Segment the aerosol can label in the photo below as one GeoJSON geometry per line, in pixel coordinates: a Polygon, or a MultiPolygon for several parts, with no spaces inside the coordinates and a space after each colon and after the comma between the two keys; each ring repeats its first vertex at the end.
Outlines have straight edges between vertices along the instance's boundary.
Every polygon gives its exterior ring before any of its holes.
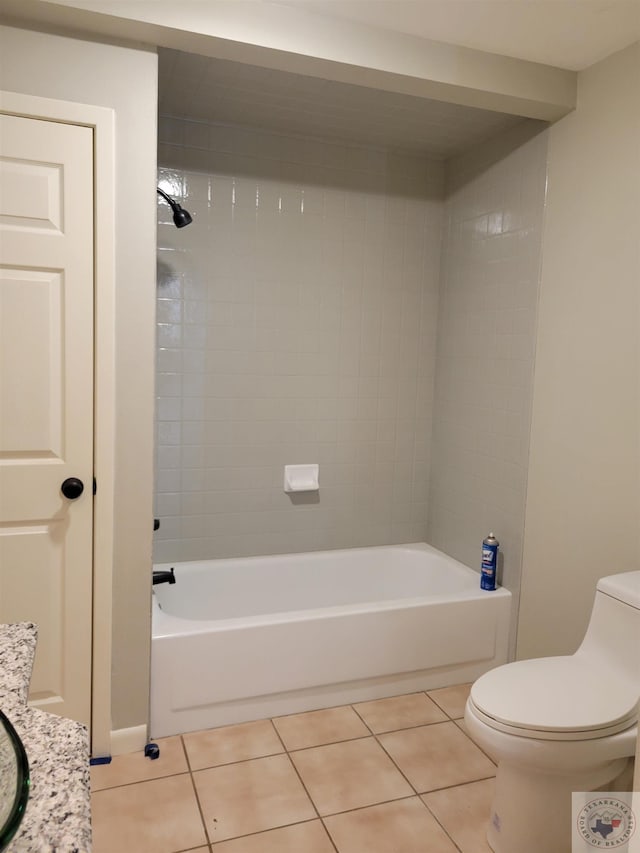
{"type": "Polygon", "coordinates": [[[496,590],[497,564],[497,559],[499,542],[491,532],[483,541],[482,546],[481,579],[480,583],[481,589],[488,590],[496,590]]]}

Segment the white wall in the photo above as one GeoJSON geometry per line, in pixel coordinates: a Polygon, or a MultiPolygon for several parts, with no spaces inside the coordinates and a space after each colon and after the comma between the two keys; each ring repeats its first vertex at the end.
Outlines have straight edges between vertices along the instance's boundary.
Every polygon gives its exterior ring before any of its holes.
{"type": "Polygon", "coordinates": [[[526,121],[512,130],[447,163],[445,226],[439,314],[428,541],[478,571],[482,539],[492,530],[500,541],[499,579],[514,595],[512,647],[520,582],[536,320],[545,185],[547,137],[544,123],[526,121]]]}
{"type": "Polygon", "coordinates": [[[160,185],[195,215],[192,226],[176,231],[167,204],[159,203],[158,365],[156,510],[162,521],[154,544],[157,561],[275,553],[425,540],[426,528],[444,168],[441,162],[315,139],[167,118],[160,121],[160,185]],[[306,462],[320,463],[320,494],[289,496],[283,492],[283,465],[306,462]]]}
{"type": "Polygon", "coordinates": [[[580,73],[577,110],[550,128],[548,190],[539,314],[518,647],[519,658],[574,652],[588,623],[597,578],[640,568],[639,374],[640,222],[640,44],[635,45],[580,73]]]}
{"type": "Polygon", "coordinates": [[[112,720],[114,730],[146,724],[148,716],[150,627],[150,580],[152,523],[154,346],[156,130],[157,59],[155,53],[4,27],[0,29],[1,84],[5,90],[113,108],[116,115],[116,201],[121,210],[116,226],[117,255],[116,260],[116,496],[114,542],[112,720]]]}

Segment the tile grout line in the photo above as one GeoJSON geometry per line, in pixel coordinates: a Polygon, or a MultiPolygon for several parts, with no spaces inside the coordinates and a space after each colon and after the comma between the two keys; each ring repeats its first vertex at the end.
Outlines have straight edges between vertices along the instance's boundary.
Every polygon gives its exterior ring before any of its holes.
{"type": "MultiPolygon", "coordinates": [[[[316,814],[316,818],[310,820],[318,819],[327,835],[327,837],[336,853],[340,853],[333,840],[312,797],[303,781],[284,741],[281,736],[277,726],[273,721],[275,717],[269,717],[269,722],[282,746],[284,753],[275,753],[275,755],[286,755],[289,760],[289,764],[293,767],[294,772],[299,780],[303,790],[307,796],[316,814]]],[[[295,823],[285,824],[281,827],[272,827],[272,829],[281,829],[285,826],[296,826],[301,823],[310,823],[310,821],[296,821],[295,823]]],[[[263,833],[253,833],[260,836],[263,833]]],[[[261,832],[268,832],[271,830],[264,830],[261,832]]]]}
{"type": "Polygon", "coordinates": [[[205,835],[206,843],[210,849],[212,843],[209,834],[201,803],[198,794],[197,788],[191,767],[191,764],[183,735],[181,733],[180,739],[187,764],[189,774],[197,805],[205,835]]]}
{"type": "Polygon", "coordinates": [[[91,791],[91,795],[118,788],[125,787],[130,787],[136,785],[141,785],[177,776],[187,775],[189,772],[187,769],[182,771],[174,772],[168,772],[165,774],[146,779],[141,779],[130,782],[127,782],[111,785],[107,787],[101,788],[91,791]]]}
{"type": "Polygon", "coordinates": [[[228,761],[218,764],[208,764],[202,767],[193,768],[192,772],[197,772],[224,767],[229,767],[238,764],[242,764],[266,758],[271,758],[286,754],[286,750],[278,752],[267,753],[263,755],[258,755],[248,758],[244,758],[233,761],[228,761]]]}
{"type": "MultiPolygon", "coordinates": [[[[378,735],[382,735],[386,734],[395,733],[395,731],[389,731],[377,733],[374,732],[370,729],[375,740],[407,783],[417,796],[420,796],[420,794],[401,769],[380,741],[378,735]]],[[[421,728],[424,724],[420,724],[418,725],[409,727],[406,729],[400,729],[396,731],[405,731],[417,728],[421,728]]],[[[441,722],[454,722],[444,709],[441,709],[448,719],[441,722]]],[[[426,696],[426,691],[418,691],[426,696]]],[[[353,709],[360,717],[360,715],[355,707],[353,709]]],[[[438,723],[425,724],[427,725],[435,725],[438,723]]],[[[367,725],[364,719],[363,722],[367,725]]],[[[432,698],[427,696],[428,699],[432,698]]]]}
{"type": "Polygon", "coordinates": [[[354,712],[362,722],[372,735],[374,735],[374,732],[364,719],[355,706],[355,704],[353,704],[349,706],[354,712]]]}
{"type": "MultiPolygon", "coordinates": [[[[458,787],[463,787],[464,785],[473,784],[478,781],[484,781],[488,778],[495,778],[493,777],[486,777],[482,780],[476,780],[458,785],[445,786],[445,787],[438,789],[434,789],[421,795],[418,795],[424,806],[450,840],[455,847],[461,853],[465,853],[462,849],[455,841],[450,834],[445,826],[441,822],[435,813],[431,809],[428,804],[424,801],[423,797],[433,793],[458,787]]],[[[456,722],[454,719],[450,718],[452,722],[456,722]]]]}
{"type": "Polygon", "coordinates": [[[293,761],[283,739],[273,721],[273,718],[269,718],[272,726],[285,751],[285,753],[299,780],[317,816],[320,821],[327,836],[336,853],[340,853],[339,852],[328,829],[325,824],[323,819],[300,774],[297,767],[293,761]]]}
{"type": "Polygon", "coordinates": [[[325,815],[326,818],[331,818],[361,811],[371,808],[404,801],[418,799],[421,797],[411,792],[410,794],[404,795],[379,802],[376,802],[365,805],[352,807],[325,815]]]}
{"type": "Polygon", "coordinates": [[[331,833],[325,822],[324,817],[320,816],[320,820],[327,836],[336,853],[340,853],[331,833]]]}
{"type": "MultiPolygon", "coordinates": [[[[497,772],[498,766],[490,755],[482,747],[478,745],[472,737],[460,726],[458,724],[455,720],[452,721],[456,724],[462,733],[462,734],[467,736],[473,745],[485,756],[486,756],[496,769],[497,772]]],[[[460,720],[464,719],[464,717],[459,717],[460,720]]]]}
{"type": "MultiPolygon", "coordinates": [[[[424,800],[422,795],[418,795],[420,799],[427,811],[441,828],[446,835],[451,841],[455,848],[462,853],[461,849],[451,836],[445,826],[443,825],[435,814],[424,800]]],[[[455,724],[455,720],[442,706],[438,704],[436,700],[431,697],[429,697],[446,715],[451,722],[455,724]]],[[[440,790],[444,790],[447,788],[442,788],[440,790]]],[[[446,786],[449,787],[457,787],[455,786],[446,786]]],[[[457,729],[460,729],[459,725],[457,729]]]]}
{"type": "MultiPolygon", "coordinates": [[[[454,846],[457,851],[463,853],[445,827],[431,810],[421,796],[438,791],[445,790],[474,782],[484,780],[470,780],[470,782],[454,785],[444,786],[422,794],[417,789],[410,781],[380,741],[378,735],[393,733],[396,731],[406,731],[411,729],[424,727],[424,725],[434,725],[437,723],[433,723],[407,727],[409,728],[377,733],[372,732],[372,734],[378,744],[391,761],[394,766],[406,781],[429,814],[430,814],[454,846]]],[[[440,722],[450,722],[456,725],[455,719],[451,717],[445,709],[438,705],[438,708],[446,715],[447,719],[440,722]]],[[[462,730],[459,726],[455,727],[472,743],[474,743],[467,733],[462,730]]],[[[355,706],[353,710],[360,716],[355,706]]],[[[483,777],[486,779],[495,777],[483,777]]],[[[400,798],[404,800],[410,798],[400,798]]],[[[367,725],[364,719],[363,722],[367,725]]]]}
{"type": "MultiPolygon", "coordinates": [[[[478,781],[482,781],[491,778],[495,778],[495,773],[490,776],[484,776],[478,779],[474,779],[455,784],[445,785],[439,788],[435,788],[424,792],[419,792],[413,784],[409,780],[396,762],[380,741],[378,736],[374,734],[373,737],[389,758],[393,764],[407,782],[415,792],[417,796],[421,796],[438,791],[445,790],[478,781]]],[[[473,740],[463,731],[457,726],[456,728],[468,739],[473,746],[477,746],[473,740]]],[[[391,732],[381,732],[380,735],[393,734],[397,733],[393,731],[391,732]]],[[[455,724],[455,720],[449,718],[446,722],[450,722],[455,724]]],[[[420,726],[412,727],[413,728],[420,728],[420,726]]],[[[487,755],[481,749],[480,751],[487,755]]],[[[406,730],[397,730],[399,731],[407,731],[406,730]]]]}
{"type": "Polygon", "coordinates": [[[453,721],[462,732],[474,745],[478,749],[488,758],[497,770],[497,766],[491,756],[471,738],[471,736],[457,723],[461,720],[464,720],[464,717],[460,717],[453,720],[453,721]]]}
{"type": "MultiPolygon", "coordinates": [[[[416,728],[420,728],[450,721],[455,722],[453,718],[449,717],[444,710],[439,708],[445,715],[446,719],[429,722],[424,722],[403,726],[396,728],[386,729],[383,731],[375,732],[369,725],[354,705],[343,707],[351,707],[370,732],[372,736],[376,737],[378,735],[389,734],[404,731],[408,731],[416,728]]],[[[359,738],[352,738],[349,740],[354,740],[359,738]]],[[[335,741],[338,742],[347,742],[345,741],[335,741]]],[[[417,695],[415,694],[406,694],[409,695],[417,695]]],[[[393,698],[397,697],[389,697],[393,698]]]]}
{"type": "MultiPolygon", "coordinates": [[[[209,845],[213,851],[217,845],[249,838],[257,837],[265,834],[283,829],[287,829],[296,826],[300,826],[306,824],[313,823],[319,818],[308,818],[303,820],[295,821],[276,826],[254,831],[231,837],[212,842],[209,845]]],[[[178,851],[178,853],[184,853],[184,851],[178,851]]],[[[200,849],[198,848],[188,848],[191,849],[200,849]]]]}
{"type": "Polygon", "coordinates": [[[377,735],[374,734],[373,736],[375,740],[379,747],[383,750],[384,754],[388,757],[392,764],[400,774],[417,796],[419,796],[419,793],[416,788],[401,769],[393,758],[389,753],[384,746],[380,741],[377,735]]]}
{"type": "MultiPolygon", "coordinates": [[[[336,705],[331,705],[321,708],[279,715],[274,718],[266,718],[272,720],[283,720],[292,717],[301,716],[307,714],[318,713],[350,707],[355,709],[355,704],[366,704],[370,702],[375,702],[382,701],[387,698],[396,698],[426,694],[425,690],[416,690],[405,694],[405,693],[390,697],[381,697],[381,699],[363,700],[351,703],[344,703],[336,705]]],[[[220,726],[219,728],[224,728],[227,726],[220,726]]]]}
{"type": "Polygon", "coordinates": [[[421,793],[417,796],[426,796],[455,788],[463,787],[464,786],[479,783],[477,782],[487,781],[495,778],[495,774],[491,776],[484,776],[477,779],[473,779],[466,782],[462,782],[457,784],[447,785],[440,788],[435,788],[421,793]]]}
{"type": "MultiPolygon", "coordinates": [[[[462,853],[461,849],[455,842],[446,829],[440,822],[433,812],[429,808],[416,788],[407,777],[397,764],[391,755],[387,751],[384,746],[380,741],[376,733],[373,733],[374,738],[378,744],[391,761],[398,771],[406,781],[415,793],[415,795],[425,809],[433,818],[454,846],[456,850],[462,853]]],[[[454,722],[447,712],[438,705],[437,707],[446,715],[448,722],[454,722]]],[[[379,734],[386,734],[390,732],[382,732],[379,734]]],[[[412,728],[417,728],[421,726],[413,726],[412,728]]],[[[401,731],[408,729],[398,730],[401,731]]],[[[425,690],[424,693],[427,695],[425,690]]],[[[452,787],[456,786],[448,786],[452,787]]]]}
{"type": "Polygon", "coordinates": [[[458,844],[454,840],[451,836],[446,828],[440,821],[433,811],[429,807],[422,799],[422,797],[420,797],[422,803],[427,811],[433,818],[438,825],[449,839],[454,846],[457,851],[460,851],[460,853],[464,853],[458,844]]]}

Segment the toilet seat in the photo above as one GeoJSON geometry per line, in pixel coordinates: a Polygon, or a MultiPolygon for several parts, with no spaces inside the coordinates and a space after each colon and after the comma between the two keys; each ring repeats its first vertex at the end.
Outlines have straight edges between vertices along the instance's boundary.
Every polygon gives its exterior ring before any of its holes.
{"type": "Polygon", "coordinates": [[[521,661],[499,667],[483,675],[472,687],[469,700],[470,708],[477,717],[492,728],[521,737],[544,740],[586,740],[605,737],[631,727],[637,720],[638,688],[605,666],[599,667],[585,657],[575,655],[568,657],[558,657],[521,661]]]}

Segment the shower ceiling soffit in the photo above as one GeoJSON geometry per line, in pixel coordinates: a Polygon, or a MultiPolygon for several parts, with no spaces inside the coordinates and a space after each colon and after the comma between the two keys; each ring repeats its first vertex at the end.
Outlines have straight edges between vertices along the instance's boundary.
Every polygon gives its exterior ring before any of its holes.
{"type": "Polygon", "coordinates": [[[523,117],[380,90],[167,49],[160,49],[159,54],[159,111],[161,115],[186,118],[198,121],[249,126],[276,132],[343,140],[347,142],[405,150],[436,158],[452,156],[521,122],[523,117]]]}
{"type": "Polygon", "coordinates": [[[59,32],[122,39],[155,48],[162,47],[283,72],[429,100],[555,122],[576,107],[576,72],[455,44],[429,40],[422,35],[399,32],[311,11],[254,0],[195,0],[139,2],[124,0],[2,0],[4,20],[15,24],[55,28],[59,32]]]}

